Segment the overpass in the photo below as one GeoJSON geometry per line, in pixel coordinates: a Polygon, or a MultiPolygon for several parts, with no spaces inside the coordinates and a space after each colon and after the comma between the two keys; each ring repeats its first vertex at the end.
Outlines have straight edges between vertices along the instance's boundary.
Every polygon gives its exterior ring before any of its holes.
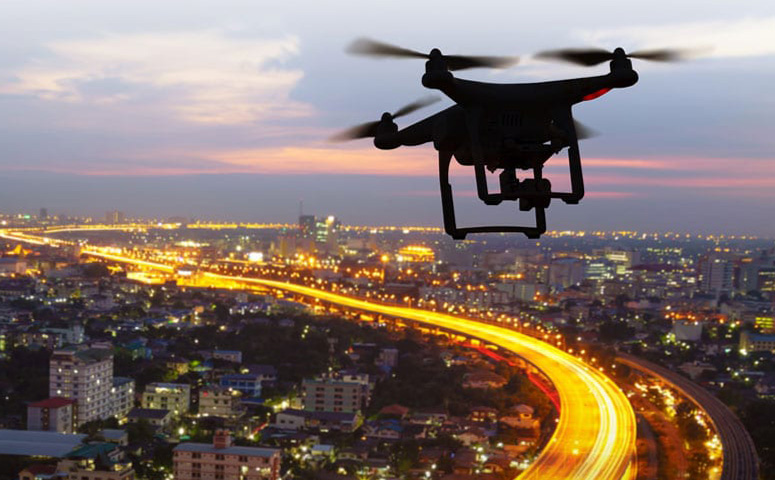
{"type": "Polygon", "coordinates": [[[758,459],[754,443],[741,421],[717,398],[706,390],[683,376],[668,369],[643,359],[619,352],[616,360],[621,363],[659,379],[691,401],[696,407],[706,412],[712,423],[718,435],[722,445],[723,459],[720,480],[746,480],[759,478],[758,459]]]}
{"type": "MultiPolygon", "coordinates": [[[[537,458],[518,478],[526,480],[541,479],[615,480],[622,479],[630,480],[636,478],[636,422],[633,410],[626,396],[602,371],[588,365],[580,359],[543,341],[507,328],[427,310],[381,304],[283,281],[202,272],[200,282],[203,286],[230,287],[236,284],[245,287],[262,287],[315,298],[344,307],[407,320],[451,331],[496,345],[525,359],[549,378],[556,388],[561,408],[556,429],[537,458]]],[[[172,266],[133,258],[121,253],[111,253],[84,248],[81,253],[100,257],[109,261],[132,264],[169,273],[174,270],[172,266]]],[[[44,237],[36,237],[26,232],[14,238],[23,241],[35,240],[48,244],[52,241],[44,237]]]]}

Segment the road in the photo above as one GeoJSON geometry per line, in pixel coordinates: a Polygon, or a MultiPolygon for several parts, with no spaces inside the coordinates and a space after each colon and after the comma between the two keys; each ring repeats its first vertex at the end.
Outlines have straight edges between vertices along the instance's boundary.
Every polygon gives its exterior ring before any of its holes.
{"type": "Polygon", "coordinates": [[[656,377],[680,392],[698,407],[707,413],[713,424],[722,444],[723,460],[720,480],[748,480],[758,478],[758,459],[754,443],[742,423],[720,400],[703,388],[679,374],[648,361],[627,354],[619,353],[617,357],[617,361],[656,377]]]}
{"type": "Polygon", "coordinates": [[[318,299],[345,307],[409,320],[450,330],[477,338],[511,351],[529,361],[553,382],[560,398],[561,410],[557,427],[552,437],[537,459],[519,478],[524,480],[541,479],[634,479],[637,472],[635,458],[636,424],[634,412],[627,398],[615,384],[601,372],[589,366],[577,358],[547,343],[505,328],[426,310],[380,304],[286,282],[208,273],[204,273],[204,278],[211,279],[216,286],[220,282],[239,282],[277,289],[318,299]]]}
{"type": "MultiPolygon", "coordinates": [[[[635,479],[637,474],[636,449],[636,422],[634,412],[627,398],[615,384],[599,370],[589,366],[581,360],[545,342],[503,327],[426,310],[380,304],[286,282],[203,272],[200,278],[202,284],[217,287],[232,287],[236,284],[246,286],[262,286],[311,297],[349,308],[413,321],[477,338],[508,350],[524,358],[545,374],[553,383],[558,393],[561,407],[557,428],[538,457],[518,478],[522,480],[547,479],[609,480],[635,479]]],[[[82,253],[101,257],[105,259],[170,272],[174,268],[167,265],[135,259],[121,254],[111,254],[83,249],[82,253]]],[[[36,238],[16,236],[16,240],[31,241],[36,238]]]]}

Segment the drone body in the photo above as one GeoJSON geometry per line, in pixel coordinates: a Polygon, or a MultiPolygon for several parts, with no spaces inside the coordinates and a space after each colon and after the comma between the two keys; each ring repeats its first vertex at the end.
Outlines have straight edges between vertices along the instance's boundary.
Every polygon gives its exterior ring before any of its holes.
{"type": "Polygon", "coordinates": [[[441,91],[457,104],[400,130],[393,120],[431,102],[423,101],[410,105],[393,114],[385,113],[380,121],[361,125],[341,134],[338,139],[373,137],[375,146],[380,149],[390,149],[432,142],[438,153],[440,183],[445,231],[455,239],[464,239],[468,233],[493,232],[522,232],[530,238],[539,238],[546,230],[545,211],[553,197],[573,205],[585,195],[578,141],[589,134],[573,120],[572,108],[575,104],[600,97],[612,89],[632,86],[639,80],[628,56],[659,60],[673,59],[675,54],[664,51],[628,55],[620,48],[611,53],[599,50],[546,52],[544,56],[588,64],[610,60],[610,73],[599,76],[528,84],[498,84],[478,82],[456,78],[450,70],[483,66],[502,66],[515,60],[495,57],[474,57],[444,56],[436,48],[427,55],[368,40],[360,40],[350,48],[353,53],[386,56],[407,56],[427,58],[426,71],[421,80],[424,87],[441,91]],[[517,201],[521,211],[535,210],[535,226],[485,226],[457,228],[452,191],[449,181],[449,166],[453,157],[462,165],[474,167],[479,198],[489,205],[496,205],[504,201],[517,201]],[[553,192],[549,181],[542,176],[542,169],[547,160],[567,148],[570,168],[571,192],[553,192]],[[500,189],[494,193],[489,191],[485,168],[491,172],[499,171],[500,189]],[[532,177],[519,180],[517,171],[532,171],[532,177]]]}

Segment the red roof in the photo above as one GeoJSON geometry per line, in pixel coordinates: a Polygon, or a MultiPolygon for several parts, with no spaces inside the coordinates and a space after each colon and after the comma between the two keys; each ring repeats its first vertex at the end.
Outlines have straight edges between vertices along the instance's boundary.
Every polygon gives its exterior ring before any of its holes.
{"type": "Polygon", "coordinates": [[[52,397],[47,399],[29,404],[28,407],[47,408],[60,408],[69,405],[75,404],[77,402],[75,400],[62,397],[52,397]]]}
{"type": "Polygon", "coordinates": [[[57,470],[57,465],[47,464],[33,464],[22,470],[29,472],[34,476],[45,475],[53,475],[57,470]]]}

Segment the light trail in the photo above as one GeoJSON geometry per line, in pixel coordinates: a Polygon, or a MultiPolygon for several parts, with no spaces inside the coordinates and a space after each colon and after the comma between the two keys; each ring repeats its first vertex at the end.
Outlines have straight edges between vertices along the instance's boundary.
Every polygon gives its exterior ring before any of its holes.
{"type": "Polygon", "coordinates": [[[545,448],[529,468],[520,475],[519,479],[633,479],[636,475],[635,451],[636,429],[635,416],[629,401],[617,386],[601,372],[562,350],[534,338],[505,328],[435,312],[412,308],[383,305],[286,282],[217,274],[205,272],[203,276],[212,280],[212,284],[238,282],[263,286],[312,297],[346,307],[415,321],[472,336],[507,349],[524,358],[550,378],[559,394],[561,405],[561,412],[556,430],[545,448]]]}
{"type": "MultiPolygon", "coordinates": [[[[406,319],[468,335],[499,346],[524,358],[545,374],[553,383],[560,397],[561,410],[555,431],[545,447],[536,459],[518,478],[522,480],[544,479],[613,480],[636,478],[636,424],[634,412],[628,400],[619,388],[600,371],[569,354],[545,342],[506,328],[436,312],[407,307],[384,305],[286,282],[202,272],[201,283],[209,286],[230,288],[235,284],[262,286],[311,297],[350,308],[406,319]]],[[[83,249],[81,253],[117,262],[174,273],[175,268],[165,264],[136,259],[122,255],[102,252],[95,249],[83,249]]],[[[23,241],[46,243],[47,238],[24,236],[16,239],[23,241]]]]}

